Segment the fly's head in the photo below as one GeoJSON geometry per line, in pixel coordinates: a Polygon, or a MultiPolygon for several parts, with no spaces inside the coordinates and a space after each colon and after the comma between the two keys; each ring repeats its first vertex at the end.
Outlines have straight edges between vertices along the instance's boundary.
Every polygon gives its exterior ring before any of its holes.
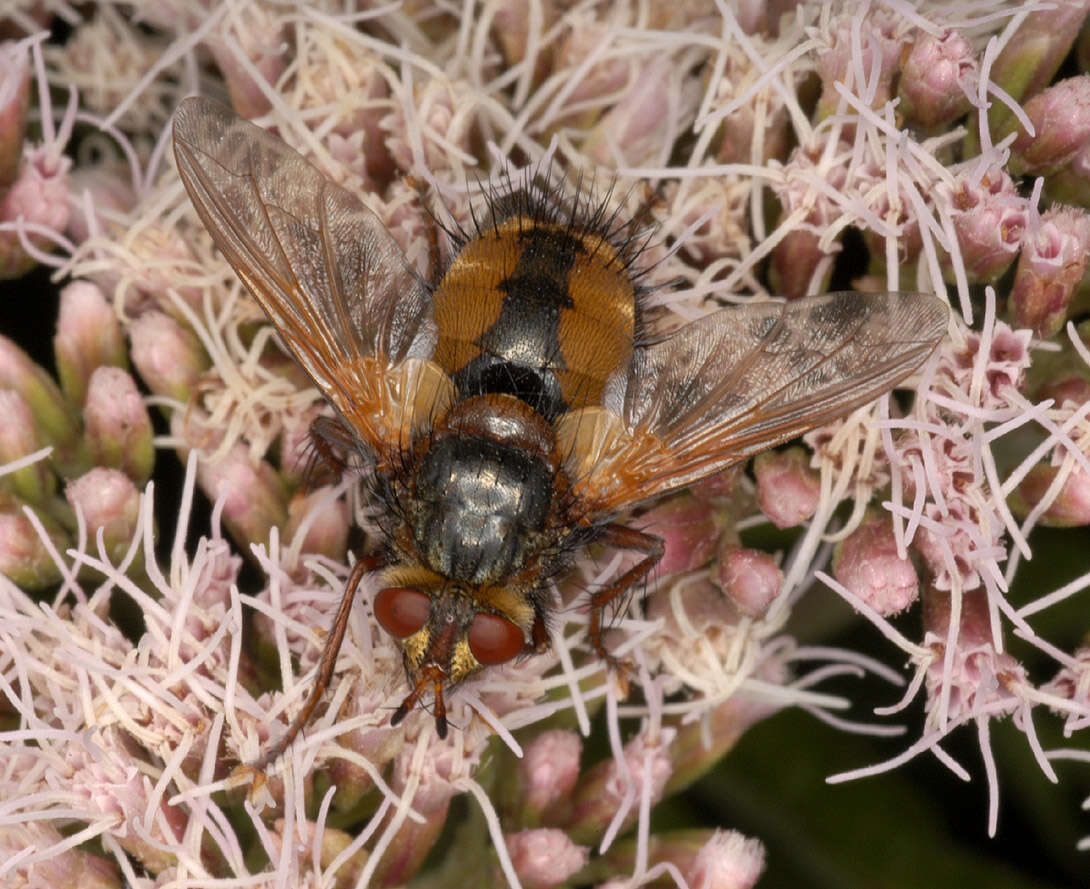
{"type": "Polygon", "coordinates": [[[375,595],[374,610],[377,621],[401,646],[410,690],[390,720],[396,726],[431,690],[437,734],[447,736],[446,693],[484,667],[501,664],[537,649],[544,641],[544,624],[527,596],[508,589],[479,587],[453,582],[428,570],[401,566],[387,571],[383,588],[375,595]]]}

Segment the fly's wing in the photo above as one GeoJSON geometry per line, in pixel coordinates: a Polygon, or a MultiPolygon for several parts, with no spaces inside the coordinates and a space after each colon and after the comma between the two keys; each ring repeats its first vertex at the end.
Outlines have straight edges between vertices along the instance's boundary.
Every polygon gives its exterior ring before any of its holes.
{"type": "Polygon", "coordinates": [[[568,455],[566,465],[573,480],[573,498],[584,521],[598,521],[637,503],[694,481],[845,414],[885,393],[920,366],[936,347],[946,332],[948,309],[939,298],[922,294],[833,293],[787,303],[761,302],[725,309],[685,326],[659,342],[636,349],[624,388],[621,414],[597,407],[569,413],[558,424],[559,438],[568,455]]]}
{"type": "Polygon", "coordinates": [[[192,96],[180,104],[173,121],[174,150],[181,179],[198,214],[221,251],[273,322],[292,354],[361,440],[380,456],[397,448],[409,428],[446,396],[449,384],[435,365],[409,357],[414,341],[426,341],[431,292],[412,273],[404,256],[377,216],[349,192],[333,183],[284,142],[213,101],[192,96]]]}

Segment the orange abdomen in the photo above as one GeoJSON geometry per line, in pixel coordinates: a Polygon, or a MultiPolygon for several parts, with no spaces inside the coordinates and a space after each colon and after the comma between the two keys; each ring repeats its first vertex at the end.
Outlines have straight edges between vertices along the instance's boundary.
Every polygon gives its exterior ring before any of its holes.
{"type": "Polygon", "coordinates": [[[635,332],[635,293],[626,269],[612,246],[599,235],[516,215],[483,232],[459,252],[436,289],[434,305],[439,337],[434,360],[452,376],[462,398],[498,391],[524,399],[551,420],[571,409],[600,404],[606,381],[615,371],[628,365],[635,332]]]}

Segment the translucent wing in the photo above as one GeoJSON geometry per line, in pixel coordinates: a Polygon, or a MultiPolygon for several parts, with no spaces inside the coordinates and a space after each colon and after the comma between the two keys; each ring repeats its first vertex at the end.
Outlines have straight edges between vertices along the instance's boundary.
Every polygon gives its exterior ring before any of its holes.
{"type": "Polygon", "coordinates": [[[446,390],[433,364],[405,359],[427,357],[433,337],[429,333],[430,291],[412,274],[402,253],[377,216],[348,191],[336,185],[280,139],[241,118],[217,102],[195,97],[185,99],[174,114],[174,147],[180,176],[198,213],[215,242],[267,314],[302,367],[365,442],[378,452],[389,451],[412,421],[411,410],[421,374],[436,388],[446,390]]]}
{"type": "Polygon", "coordinates": [[[889,390],[921,365],[946,333],[948,310],[942,301],[929,295],[834,293],[787,303],[762,302],[723,310],[685,326],[659,342],[637,349],[624,386],[620,413],[594,407],[567,415],[559,423],[561,444],[567,451],[575,501],[585,503],[585,518],[594,520],[698,479],[845,414],[889,390]]]}

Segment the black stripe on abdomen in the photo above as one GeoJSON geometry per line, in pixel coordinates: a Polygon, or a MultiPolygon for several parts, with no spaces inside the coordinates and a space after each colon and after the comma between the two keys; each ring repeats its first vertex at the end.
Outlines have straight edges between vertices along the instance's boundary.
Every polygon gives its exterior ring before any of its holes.
{"type": "Polygon", "coordinates": [[[557,374],[566,369],[559,340],[560,312],[573,308],[568,279],[576,254],[583,249],[581,239],[562,230],[534,227],[517,234],[522,248],[513,273],[499,283],[498,288],[504,295],[499,318],[475,341],[481,353],[455,374],[454,381],[463,397],[493,393],[511,394],[527,402],[548,419],[553,420],[567,409],[557,374]]]}

